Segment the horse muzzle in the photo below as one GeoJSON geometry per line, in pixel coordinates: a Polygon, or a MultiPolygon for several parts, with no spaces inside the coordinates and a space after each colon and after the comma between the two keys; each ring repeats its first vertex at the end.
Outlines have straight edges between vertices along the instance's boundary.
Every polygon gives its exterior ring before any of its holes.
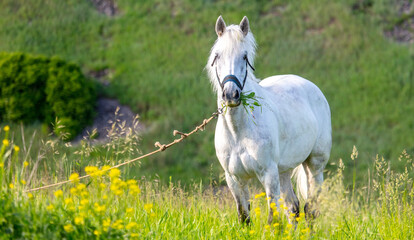
{"type": "Polygon", "coordinates": [[[229,90],[224,89],[223,94],[223,99],[226,105],[227,106],[231,107],[235,107],[239,106],[241,102],[240,95],[241,90],[240,92],[238,89],[227,89],[229,90]],[[229,91],[230,90],[232,91],[229,91]]]}

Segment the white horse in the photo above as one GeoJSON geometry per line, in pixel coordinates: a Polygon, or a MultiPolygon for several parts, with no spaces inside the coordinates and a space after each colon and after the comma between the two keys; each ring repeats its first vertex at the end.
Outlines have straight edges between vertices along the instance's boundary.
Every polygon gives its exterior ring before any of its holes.
{"type": "Polygon", "coordinates": [[[227,111],[218,118],[215,135],[215,146],[217,156],[225,172],[227,183],[236,201],[240,221],[250,223],[249,210],[250,212],[249,195],[247,184],[249,179],[256,177],[264,186],[268,201],[269,209],[269,225],[273,220],[272,202],[279,206],[278,200],[282,193],[286,205],[292,213],[299,214],[299,202],[292,187],[291,179],[294,168],[298,173],[298,179],[307,179],[303,181],[298,181],[299,189],[308,202],[305,206],[305,212],[309,213],[309,199],[315,199],[320,185],[323,181],[323,171],[330,156],[331,144],[331,119],[329,106],[326,99],[318,87],[306,79],[293,75],[281,75],[269,77],[261,81],[254,76],[253,67],[256,45],[254,37],[250,31],[248,18],[244,17],[239,25],[227,26],[221,16],[217,20],[215,28],[218,37],[213,47],[206,67],[211,81],[218,96],[218,106],[221,107],[223,103],[228,106],[227,111]],[[262,107],[256,107],[250,114],[240,105],[242,93],[247,94],[254,91],[262,107]]]}

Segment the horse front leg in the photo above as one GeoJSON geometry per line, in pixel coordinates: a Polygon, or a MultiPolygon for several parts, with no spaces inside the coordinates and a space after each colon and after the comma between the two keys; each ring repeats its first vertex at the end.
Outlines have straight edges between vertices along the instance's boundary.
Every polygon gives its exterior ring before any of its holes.
{"type": "Polygon", "coordinates": [[[269,226],[273,221],[274,211],[275,210],[276,212],[279,207],[279,205],[278,201],[280,197],[280,184],[278,168],[276,164],[273,164],[272,166],[268,168],[263,172],[258,174],[258,178],[259,180],[262,184],[264,186],[267,197],[268,205],[269,209],[268,222],[269,226]]]}
{"type": "Polygon", "coordinates": [[[233,176],[226,172],[226,178],[227,184],[236,202],[237,206],[238,213],[239,219],[241,223],[245,223],[249,226],[251,222],[249,214],[250,210],[249,195],[247,184],[244,183],[242,184],[235,180],[233,176]]]}

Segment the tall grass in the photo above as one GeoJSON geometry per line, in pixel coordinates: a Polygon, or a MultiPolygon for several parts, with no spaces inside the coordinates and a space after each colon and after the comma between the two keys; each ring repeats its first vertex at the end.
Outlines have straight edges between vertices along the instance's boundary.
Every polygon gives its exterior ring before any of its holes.
{"type": "MultiPolygon", "coordinates": [[[[44,177],[52,172],[44,172],[33,176],[33,184],[27,184],[28,174],[35,166],[31,157],[25,158],[21,150],[29,146],[17,146],[10,139],[12,131],[5,126],[0,134],[2,140],[0,151],[0,239],[12,238],[85,239],[112,239],[116,238],[139,239],[147,238],[156,239],[310,239],[412,239],[414,235],[413,209],[414,205],[414,193],[413,178],[408,175],[414,170],[414,163],[411,157],[404,151],[398,160],[406,167],[402,172],[391,171],[389,163],[379,156],[367,173],[369,181],[364,187],[356,186],[350,193],[344,183],[344,174],[347,170],[341,159],[338,163],[335,172],[328,173],[320,194],[317,207],[321,214],[316,219],[307,221],[301,208],[302,215],[288,222],[284,213],[283,201],[272,225],[267,225],[267,204],[259,187],[252,188],[252,226],[246,226],[238,223],[235,202],[227,188],[206,187],[202,184],[179,186],[170,179],[168,184],[143,178],[139,179],[129,179],[125,177],[125,170],[113,169],[107,172],[106,159],[95,163],[98,166],[88,166],[77,172],[60,171],[57,179],[71,179],[70,183],[58,187],[35,192],[23,192],[33,186],[58,180],[44,177]],[[88,179],[79,180],[79,173],[84,171],[92,176],[88,179]]],[[[52,169],[65,169],[64,156],[55,151],[56,160],[52,169]]],[[[119,148],[127,148],[128,142],[114,140],[119,148]]],[[[355,149],[352,157],[356,160],[355,149]]]]}

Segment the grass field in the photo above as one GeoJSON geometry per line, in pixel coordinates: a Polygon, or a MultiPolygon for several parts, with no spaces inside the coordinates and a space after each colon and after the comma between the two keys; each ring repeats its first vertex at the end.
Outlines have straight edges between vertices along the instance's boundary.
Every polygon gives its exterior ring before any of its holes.
{"type": "MultiPolygon", "coordinates": [[[[412,45],[397,43],[384,37],[384,30],[399,19],[398,9],[392,0],[373,1],[363,8],[355,9],[356,0],[327,1],[263,1],[190,1],[186,0],[164,1],[145,1],[117,0],[119,14],[111,18],[99,13],[89,1],[79,0],[62,1],[42,0],[28,2],[20,0],[5,0],[0,2],[0,51],[21,51],[49,56],[56,55],[81,65],[85,74],[108,68],[110,85],[102,88],[101,94],[119,99],[140,114],[147,131],[143,133],[140,147],[143,153],[152,150],[154,141],[168,142],[172,139],[171,133],[173,129],[187,131],[216,109],[216,101],[204,69],[210,48],[215,40],[214,24],[218,15],[222,15],[227,23],[238,23],[244,15],[248,16],[259,47],[256,62],[256,75],[260,78],[276,74],[294,73],[309,79],[318,85],[325,94],[331,106],[333,129],[333,146],[331,158],[334,164],[341,157],[347,165],[352,164],[348,157],[353,145],[357,146],[361,156],[356,165],[358,183],[367,181],[365,172],[373,165],[376,154],[392,161],[391,169],[403,170],[401,163],[395,160],[404,149],[413,154],[414,128],[411,113],[414,109],[412,98],[414,94],[414,50],[412,45]]],[[[213,144],[214,124],[203,133],[170,151],[142,163],[140,168],[131,167],[130,171],[136,175],[153,177],[156,173],[163,182],[168,182],[169,176],[186,184],[202,179],[205,184],[211,180],[220,182],[221,171],[216,159],[213,144]]],[[[75,164],[78,155],[74,154],[80,146],[65,151],[69,163],[75,164]]],[[[84,159],[84,164],[103,157],[97,153],[84,159]]],[[[353,172],[346,174],[345,183],[350,184],[353,172]]],[[[36,129],[39,134],[41,128],[34,125],[24,129],[36,129]]],[[[18,129],[19,125],[12,124],[12,129],[18,129]]]]}
{"type": "MultiPolygon", "coordinates": [[[[414,235],[413,207],[414,195],[413,180],[408,173],[414,171],[414,163],[411,157],[405,153],[400,156],[401,164],[405,166],[405,170],[401,172],[390,171],[388,162],[377,158],[373,171],[368,172],[369,178],[364,187],[354,187],[349,190],[345,187],[343,174],[346,169],[342,162],[329,175],[323,186],[319,199],[318,207],[320,214],[316,219],[307,221],[303,213],[303,202],[301,212],[298,218],[290,217],[290,224],[284,214],[284,202],[281,200],[272,225],[267,225],[267,204],[260,188],[251,188],[252,223],[249,227],[238,223],[235,203],[227,188],[214,188],[201,183],[183,186],[174,184],[170,177],[168,184],[146,179],[130,179],[125,177],[128,168],[106,170],[110,166],[97,163],[98,167],[90,165],[80,171],[81,175],[90,174],[90,178],[79,180],[79,173],[67,173],[60,170],[69,169],[65,156],[53,150],[53,144],[45,145],[43,151],[53,151],[54,162],[49,161],[49,167],[41,166],[37,160],[30,157],[30,145],[15,145],[10,139],[15,133],[5,127],[0,133],[2,141],[0,145],[0,223],[0,239],[271,239],[413,239],[414,235]],[[23,192],[34,186],[58,180],[44,178],[39,174],[31,175],[38,168],[44,168],[43,173],[47,176],[54,176],[60,180],[70,179],[70,183],[34,192],[23,192]]],[[[102,161],[110,165],[114,164],[113,154],[102,161]]],[[[128,148],[128,142],[115,142],[118,148],[128,148]]],[[[355,148],[352,154],[354,161],[359,157],[355,148]]],[[[87,153],[88,149],[83,149],[83,154],[87,153]]]]}

